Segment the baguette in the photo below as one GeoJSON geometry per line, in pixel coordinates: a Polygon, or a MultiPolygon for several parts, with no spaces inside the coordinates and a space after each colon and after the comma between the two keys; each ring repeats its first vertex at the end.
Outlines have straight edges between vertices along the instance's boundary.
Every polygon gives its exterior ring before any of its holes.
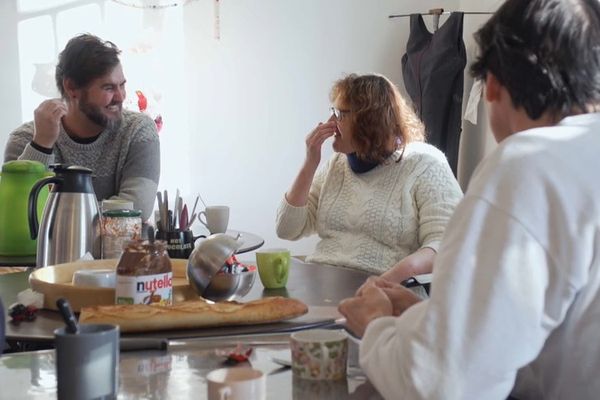
{"type": "Polygon", "coordinates": [[[139,304],[135,305],[111,305],[88,307],[82,308],[78,322],[88,324],[110,324],[119,325],[121,332],[143,332],[174,329],[187,329],[233,325],[242,325],[261,324],[279,321],[296,317],[308,312],[307,306],[299,300],[281,297],[268,297],[246,303],[230,302],[209,303],[203,300],[181,302],[170,306],[150,305],[139,304]]]}

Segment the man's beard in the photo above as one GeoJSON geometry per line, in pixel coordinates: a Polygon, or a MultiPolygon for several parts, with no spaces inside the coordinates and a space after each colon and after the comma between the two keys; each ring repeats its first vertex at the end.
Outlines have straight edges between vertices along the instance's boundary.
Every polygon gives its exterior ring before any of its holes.
{"type": "MultiPolygon", "coordinates": [[[[79,105],[79,109],[89,120],[105,129],[116,130],[120,125],[122,121],[122,113],[119,113],[118,117],[114,119],[110,118],[102,112],[101,108],[87,101],[87,94],[83,94],[80,100],[79,105]]],[[[110,105],[117,105],[122,106],[118,103],[111,103],[110,105]]]]}

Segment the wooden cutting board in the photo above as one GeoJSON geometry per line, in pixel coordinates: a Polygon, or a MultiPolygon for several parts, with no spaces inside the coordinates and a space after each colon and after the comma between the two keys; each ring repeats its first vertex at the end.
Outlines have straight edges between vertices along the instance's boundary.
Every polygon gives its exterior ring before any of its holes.
{"type": "MultiPolygon", "coordinates": [[[[56,300],[61,297],[67,298],[73,310],[78,313],[82,307],[101,305],[112,305],[115,301],[115,290],[111,288],[103,288],[84,286],[75,286],[71,283],[75,271],[86,269],[116,269],[118,259],[106,259],[104,260],[79,261],[41,268],[31,273],[29,279],[30,286],[35,291],[44,294],[44,308],[56,310],[56,300]]],[[[200,297],[188,283],[186,275],[187,259],[171,259],[173,271],[173,303],[189,300],[196,300],[200,297]]]]}

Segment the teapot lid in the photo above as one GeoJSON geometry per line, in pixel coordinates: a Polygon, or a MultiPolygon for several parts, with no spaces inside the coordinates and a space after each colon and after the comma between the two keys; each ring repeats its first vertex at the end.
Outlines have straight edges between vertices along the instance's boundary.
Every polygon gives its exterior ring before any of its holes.
{"type": "Polygon", "coordinates": [[[3,164],[2,169],[2,173],[22,173],[43,174],[47,171],[46,166],[42,163],[37,161],[27,160],[12,160],[14,161],[9,161],[3,164]]]}
{"type": "Polygon", "coordinates": [[[50,167],[54,172],[59,173],[76,173],[91,174],[94,172],[90,169],[82,166],[75,165],[61,164],[54,164],[50,165],[50,167]]]}

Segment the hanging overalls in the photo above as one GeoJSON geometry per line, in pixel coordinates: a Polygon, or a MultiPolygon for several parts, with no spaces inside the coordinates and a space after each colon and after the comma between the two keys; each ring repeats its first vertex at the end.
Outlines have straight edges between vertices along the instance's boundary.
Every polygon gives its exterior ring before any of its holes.
{"type": "Polygon", "coordinates": [[[453,12],[442,26],[433,34],[428,31],[420,14],[411,14],[410,19],[410,33],[406,48],[406,54],[402,57],[403,75],[406,90],[412,99],[417,113],[425,125],[427,141],[444,152],[456,177],[461,124],[462,102],[466,53],[463,38],[463,13],[453,12]]]}

